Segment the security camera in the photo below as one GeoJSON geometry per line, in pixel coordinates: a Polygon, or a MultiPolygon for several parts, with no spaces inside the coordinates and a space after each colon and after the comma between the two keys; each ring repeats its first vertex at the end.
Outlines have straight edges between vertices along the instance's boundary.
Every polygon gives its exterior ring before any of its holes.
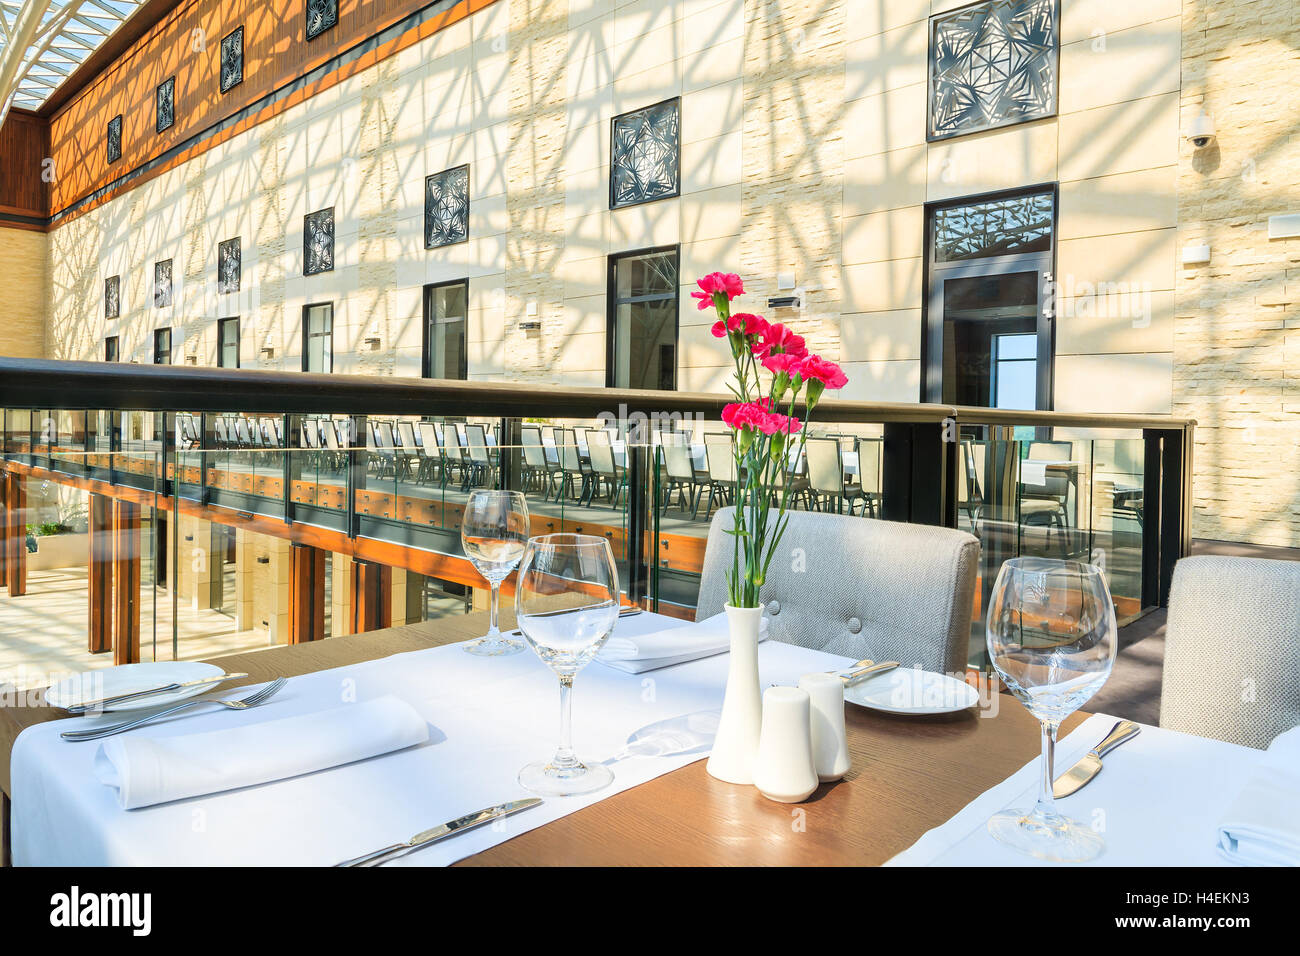
{"type": "Polygon", "coordinates": [[[1196,149],[1204,148],[1215,140],[1215,131],[1212,119],[1207,113],[1202,112],[1199,116],[1192,120],[1186,137],[1196,149]]]}

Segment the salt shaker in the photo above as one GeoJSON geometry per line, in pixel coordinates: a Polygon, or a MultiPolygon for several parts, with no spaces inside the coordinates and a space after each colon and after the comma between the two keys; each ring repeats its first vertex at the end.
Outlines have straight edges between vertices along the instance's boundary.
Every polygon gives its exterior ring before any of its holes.
{"type": "Polygon", "coordinates": [[[811,795],[819,784],[813,757],[810,718],[810,700],[807,692],[796,687],[774,686],[764,691],[763,700],[761,733],[753,770],[753,782],[763,795],[775,801],[796,804],[811,795]]]}
{"type": "Polygon", "coordinates": [[[809,695],[810,701],[811,740],[815,766],[819,781],[826,782],[840,780],[850,767],[845,725],[844,685],[838,674],[815,673],[803,675],[799,681],[799,687],[809,695]]]}

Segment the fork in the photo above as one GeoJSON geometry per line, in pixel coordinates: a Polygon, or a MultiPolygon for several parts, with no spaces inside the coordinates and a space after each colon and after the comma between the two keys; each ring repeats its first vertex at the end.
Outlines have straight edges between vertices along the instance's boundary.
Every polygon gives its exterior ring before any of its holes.
{"type": "Polygon", "coordinates": [[[68,731],[60,733],[62,738],[73,741],[85,741],[98,739],[126,731],[199,704],[216,704],[232,710],[245,710],[256,706],[264,702],[279,691],[286,683],[288,679],[281,677],[244,699],[199,699],[187,701],[174,707],[106,727],[101,727],[80,731],[68,731]]]}

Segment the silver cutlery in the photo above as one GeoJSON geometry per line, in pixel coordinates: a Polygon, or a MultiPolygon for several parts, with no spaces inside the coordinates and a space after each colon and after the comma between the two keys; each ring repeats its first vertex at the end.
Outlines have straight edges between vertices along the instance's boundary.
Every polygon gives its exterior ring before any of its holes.
{"type": "Polygon", "coordinates": [[[245,673],[224,673],[215,676],[184,682],[178,682],[138,691],[110,696],[69,706],[64,708],[69,714],[80,715],[92,711],[146,697],[210,684],[214,685],[249,676],[245,673]]]}
{"type": "Polygon", "coordinates": [[[367,865],[375,865],[392,856],[427,846],[453,835],[474,829],[492,821],[541,804],[542,799],[533,797],[492,806],[455,819],[417,834],[404,842],[396,844],[335,864],[336,867],[353,867],[367,865]]]}
{"type": "Polygon", "coordinates": [[[900,663],[896,661],[889,661],[875,664],[848,674],[841,674],[841,679],[847,687],[858,683],[867,678],[899,667],[900,663]]]}
{"type": "Polygon", "coordinates": [[[852,664],[838,668],[828,670],[824,673],[843,676],[847,673],[860,668],[868,667],[875,662],[871,659],[862,659],[852,664]]]}
{"type": "MultiPolygon", "coordinates": [[[[642,609],[638,607],[627,607],[619,611],[619,618],[624,618],[633,616],[642,613],[642,609]]],[[[509,636],[522,636],[522,629],[517,629],[509,633],[509,636]]]]}
{"type": "Polygon", "coordinates": [[[1124,720],[1118,722],[1101,742],[1068,770],[1057,778],[1053,785],[1053,796],[1058,799],[1068,796],[1076,792],[1093,779],[1102,769],[1102,757],[1111,750],[1140,733],[1140,726],[1132,721],[1124,720]]]}
{"type": "Polygon", "coordinates": [[[69,731],[61,733],[62,738],[72,741],[85,741],[98,739],[127,731],[153,721],[173,714],[190,707],[205,704],[215,704],[232,710],[245,710],[259,705],[278,692],[287,682],[287,678],[280,678],[242,699],[218,699],[198,698],[186,701],[174,707],[106,727],[102,727],[79,731],[69,731]]]}

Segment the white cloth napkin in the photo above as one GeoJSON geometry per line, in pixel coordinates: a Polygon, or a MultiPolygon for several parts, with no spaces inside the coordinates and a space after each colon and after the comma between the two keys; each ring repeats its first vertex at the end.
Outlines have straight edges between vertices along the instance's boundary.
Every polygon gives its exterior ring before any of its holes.
{"type": "Polygon", "coordinates": [[[390,695],[370,701],[281,719],[194,734],[165,737],[119,736],[107,739],[95,754],[94,771],[100,782],[117,790],[120,805],[127,810],[288,778],[368,758],[425,742],[429,737],[428,725],[408,703],[390,695]]]}
{"type": "Polygon", "coordinates": [[[1257,767],[1231,805],[1218,829],[1218,852],[1234,863],[1259,866],[1300,866],[1300,730],[1299,726],[1281,734],[1272,741],[1257,767]]]}
{"type": "MultiPolygon", "coordinates": [[[[628,673],[638,673],[715,655],[729,650],[729,629],[725,611],[698,622],[630,636],[625,633],[617,633],[609,638],[596,657],[597,662],[628,673]]],[[[759,642],[767,638],[768,618],[762,617],[760,625],[759,642]]]]}

